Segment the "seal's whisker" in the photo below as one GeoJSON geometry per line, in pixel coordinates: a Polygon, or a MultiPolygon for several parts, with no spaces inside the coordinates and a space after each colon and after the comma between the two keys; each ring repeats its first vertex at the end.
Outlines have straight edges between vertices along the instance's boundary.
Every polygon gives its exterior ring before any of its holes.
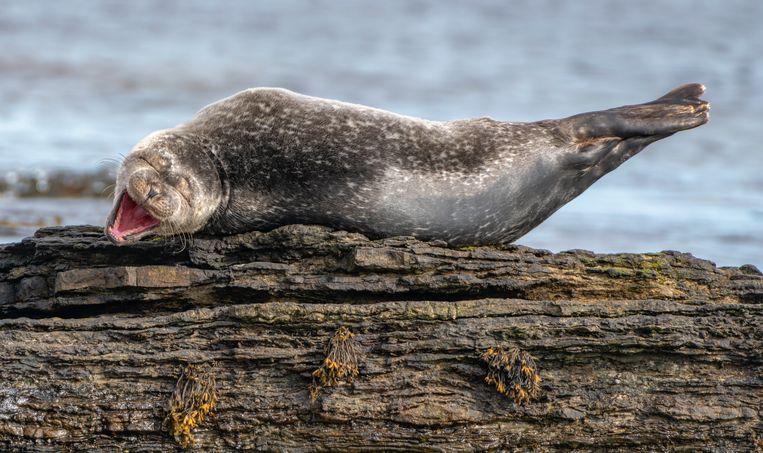
{"type": "Polygon", "coordinates": [[[178,227],[174,221],[169,220],[168,223],[171,229],[173,238],[179,238],[182,247],[178,250],[176,250],[176,254],[182,252],[190,247],[192,241],[192,237],[191,233],[184,231],[178,227]]]}
{"type": "Polygon", "coordinates": [[[182,251],[185,247],[185,240],[184,236],[180,230],[180,228],[173,222],[174,229],[176,238],[179,238],[181,246],[180,251],[182,251]]]}
{"type": "Polygon", "coordinates": [[[124,159],[124,158],[120,159],[109,157],[105,158],[103,158],[98,160],[95,165],[117,165],[121,164],[124,159]]]}
{"type": "Polygon", "coordinates": [[[112,183],[104,187],[105,188],[101,191],[101,195],[104,195],[104,193],[108,192],[106,195],[107,198],[113,198],[116,184],[112,183]]]}
{"type": "Polygon", "coordinates": [[[185,248],[183,235],[179,231],[179,229],[174,221],[168,220],[167,222],[171,232],[170,237],[174,243],[176,238],[180,238],[181,247],[178,251],[176,248],[175,252],[178,253],[182,252],[185,248]]]}

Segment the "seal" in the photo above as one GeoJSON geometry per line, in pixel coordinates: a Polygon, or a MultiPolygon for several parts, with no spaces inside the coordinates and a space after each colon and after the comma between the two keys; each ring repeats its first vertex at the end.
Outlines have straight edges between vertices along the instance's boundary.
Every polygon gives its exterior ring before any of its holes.
{"type": "Polygon", "coordinates": [[[228,234],[269,229],[292,223],[319,224],[378,237],[406,235],[428,240],[441,239],[453,245],[510,243],[525,234],[609,172],[653,142],[709,121],[709,104],[700,98],[705,88],[698,83],[680,86],[655,101],[576,115],[567,118],[526,123],[507,122],[486,118],[439,122],[404,116],[368,107],[302,95],[278,88],[257,88],[244,91],[205,107],[190,121],[173,128],[156,132],[141,140],[125,158],[118,171],[113,208],[106,223],[105,233],[115,244],[128,244],[148,235],[228,234]]]}

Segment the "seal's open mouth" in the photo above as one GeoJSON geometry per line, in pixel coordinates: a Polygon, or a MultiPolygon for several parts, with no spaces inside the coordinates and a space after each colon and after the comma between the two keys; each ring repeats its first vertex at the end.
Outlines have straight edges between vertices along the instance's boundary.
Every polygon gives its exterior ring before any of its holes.
{"type": "Polygon", "coordinates": [[[159,225],[160,221],[152,216],[132,199],[126,191],[125,191],[120,199],[116,214],[111,225],[107,227],[107,233],[114,242],[122,242],[131,239],[136,239],[159,225]]]}

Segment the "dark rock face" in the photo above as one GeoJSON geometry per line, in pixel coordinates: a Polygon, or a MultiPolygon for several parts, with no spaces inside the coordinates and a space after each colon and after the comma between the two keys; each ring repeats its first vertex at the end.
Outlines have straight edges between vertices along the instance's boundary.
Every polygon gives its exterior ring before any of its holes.
{"type": "Polygon", "coordinates": [[[195,444],[204,449],[341,449],[353,446],[393,449],[507,449],[518,448],[750,450],[760,448],[763,393],[763,276],[755,267],[721,268],[683,253],[596,255],[582,250],[553,254],[520,246],[453,249],[404,237],[372,241],[360,235],[313,226],[292,225],[265,233],[257,232],[222,238],[197,238],[191,243],[151,241],[124,248],[113,247],[95,226],[40,229],[34,238],[0,248],[0,441],[2,449],[97,449],[164,450],[177,447],[163,425],[169,400],[184,364],[216,362],[217,414],[195,430],[195,444]],[[542,393],[538,400],[519,406],[483,381],[488,371],[479,355],[490,347],[517,347],[531,354],[540,368],[542,393]],[[309,395],[312,373],[322,364],[326,342],[341,325],[350,328],[357,342],[359,375],[351,382],[324,388],[314,402],[309,395]]]}

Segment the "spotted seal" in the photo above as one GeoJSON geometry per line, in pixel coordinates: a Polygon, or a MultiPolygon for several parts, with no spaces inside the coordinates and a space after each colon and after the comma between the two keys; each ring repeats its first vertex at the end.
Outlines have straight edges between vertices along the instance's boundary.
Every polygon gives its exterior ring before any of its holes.
{"type": "Polygon", "coordinates": [[[576,115],[562,119],[523,123],[499,121],[489,118],[436,122],[400,115],[373,108],[307,96],[276,88],[251,88],[208,106],[187,123],[151,134],[136,145],[118,169],[114,204],[104,231],[115,244],[127,244],[150,234],[166,235],[195,233],[228,234],[254,230],[266,230],[292,223],[319,224],[363,233],[371,237],[409,235],[424,239],[441,239],[453,245],[504,243],[514,241],[650,143],[679,131],[703,125],[709,118],[709,104],[699,98],[705,88],[698,83],[680,86],[655,101],[576,115]]]}

